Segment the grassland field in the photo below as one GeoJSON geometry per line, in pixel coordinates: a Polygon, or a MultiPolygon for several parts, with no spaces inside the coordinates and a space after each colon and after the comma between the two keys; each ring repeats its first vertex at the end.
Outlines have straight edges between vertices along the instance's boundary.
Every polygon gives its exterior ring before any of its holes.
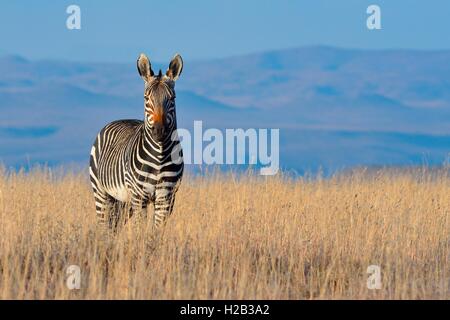
{"type": "Polygon", "coordinates": [[[177,195],[174,211],[159,237],[152,237],[151,218],[133,217],[116,235],[105,233],[97,226],[92,193],[86,172],[57,174],[50,169],[38,169],[27,172],[10,172],[0,169],[0,299],[450,299],[450,179],[449,168],[440,169],[418,168],[407,170],[383,169],[372,171],[361,169],[327,178],[318,177],[293,179],[282,174],[272,177],[263,177],[252,174],[217,173],[185,176],[177,195]],[[66,269],[71,265],[80,266],[81,286],[79,290],[68,290],[66,269]],[[371,289],[367,287],[369,265],[380,266],[381,289],[371,289]]]}

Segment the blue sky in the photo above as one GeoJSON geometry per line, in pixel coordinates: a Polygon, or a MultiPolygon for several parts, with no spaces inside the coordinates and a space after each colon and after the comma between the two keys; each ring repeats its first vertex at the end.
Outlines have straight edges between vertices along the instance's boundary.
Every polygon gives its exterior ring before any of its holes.
{"type": "Polygon", "coordinates": [[[210,0],[186,1],[181,0],[161,1],[108,1],[104,0],[86,1],[82,0],[62,1],[2,1],[0,5],[0,54],[19,54],[31,59],[46,59],[51,58],[86,61],[133,61],[139,51],[147,52],[155,60],[166,60],[176,52],[182,52],[185,59],[215,58],[268,50],[311,45],[327,45],[351,48],[373,48],[377,49],[396,48],[433,49],[450,49],[449,33],[450,27],[450,1],[446,0],[343,0],[339,1],[325,0],[306,1],[294,0],[240,0],[214,1],[210,0]],[[369,31],[366,27],[366,7],[371,4],[378,4],[382,11],[382,31],[369,31]],[[66,9],[71,3],[81,6],[82,30],[68,30],[65,25],[67,17],[66,9]]]}

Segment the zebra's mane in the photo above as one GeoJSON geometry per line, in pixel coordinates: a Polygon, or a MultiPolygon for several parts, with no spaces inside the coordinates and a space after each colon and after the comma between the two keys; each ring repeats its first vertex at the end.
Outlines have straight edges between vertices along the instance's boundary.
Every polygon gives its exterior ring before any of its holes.
{"type": "Polygon", "coordinates": [[[164,78],[162,75],[161,68],[159,71],[158,77],[157,75],[150,83],[149,82],[146,88],[146,94],[151,96],[160,101],[164,101],[165,99],[169,99],[173,97],[174,96],[174,92],[170,85],[164,78]]]}

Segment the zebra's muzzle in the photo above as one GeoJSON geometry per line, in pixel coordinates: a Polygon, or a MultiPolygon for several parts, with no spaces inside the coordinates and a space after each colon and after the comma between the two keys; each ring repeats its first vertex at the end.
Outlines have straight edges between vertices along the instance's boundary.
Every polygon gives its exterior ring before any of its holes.
{"type": "Polygon", "coordinates": [[[165,135],[165,128],[163,124],[159,123],[155,123],[152,132],[152,134],[155,140],[159,141],[163,140],[163,139],[165,135]]]}

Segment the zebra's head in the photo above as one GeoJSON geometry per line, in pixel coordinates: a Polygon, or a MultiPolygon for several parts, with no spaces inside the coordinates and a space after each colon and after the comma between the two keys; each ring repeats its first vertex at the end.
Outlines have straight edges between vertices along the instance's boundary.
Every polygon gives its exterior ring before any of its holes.
{"type": "Polygon", "coordinates": [[[180,55],[177,53],[170,63],[166,73],[163,75],[160,69],[156,76],[151,67],[151,63],[145,54],[141,54],[137,61],[137,65],[138,71],[145,83],[144,99],[145,101],[145,120],[146,124],[150,129],[151,137],[157,142],[162,142],[167,139],[169,134],[176,128],[175,97],[175,82],[181,74],[183,67],[183,61],[180,55]]]}

